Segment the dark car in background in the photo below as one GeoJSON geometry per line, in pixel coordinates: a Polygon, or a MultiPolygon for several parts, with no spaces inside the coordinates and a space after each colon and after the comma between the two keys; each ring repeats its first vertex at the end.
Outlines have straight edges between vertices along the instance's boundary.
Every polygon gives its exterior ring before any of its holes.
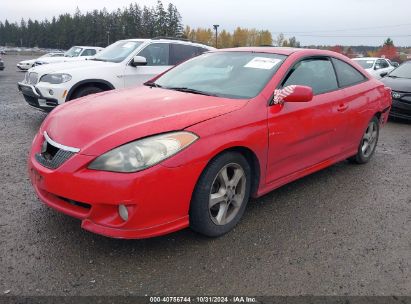
{"type": "Polygon", "coordinates": [[[390,112],[390,116],[396,118],[406,119],[411,121],[411,61],[407,61],[394,70],[387,74],[383,73],[380,75],[384,77],[381,80],[384,84],[392,89],[392,101],[393,99],[392,107],[390,112]]]}
{"type": "Polygon", "coordinates": [[[4,62],[1,57],[0,55],[0,69],[1,71],[4,70],[5,66],[4,67],[4,62]]]}

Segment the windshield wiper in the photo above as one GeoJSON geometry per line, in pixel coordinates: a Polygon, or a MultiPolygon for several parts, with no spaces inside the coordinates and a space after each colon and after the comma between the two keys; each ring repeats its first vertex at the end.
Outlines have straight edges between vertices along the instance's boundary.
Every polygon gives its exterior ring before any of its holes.
{"type": "Polygon", "coordinates": [[[168,89],[183,92],[196,94],[208,96],[218,96],[218,95],[203,91],[190,88],[184,87],[166,87],[166,89],[168,89]]]}
{"type": "Polygon", "coordinates": [[[152,87],[150,88],[154,87],[158,88],[162,88],[162,86],[154,82],[145,82],[144,85],[147,86],[152,87]]]}
{"type": "Polygon", "coordinates": [[[91,58],[87,60],[91,60],[98,61],[107,62],[107,60],[96,58],[91,58]]]}

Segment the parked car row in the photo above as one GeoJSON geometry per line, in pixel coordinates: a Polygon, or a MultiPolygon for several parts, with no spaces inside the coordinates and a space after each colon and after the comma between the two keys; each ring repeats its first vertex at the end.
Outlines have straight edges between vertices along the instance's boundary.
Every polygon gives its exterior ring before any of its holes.
{"type": "Polygon", "coordinates": [[[102,51],[92,59],[74,67],[72,63],[54,64],[31,68],[19,86],[29,104],[48,110],[64,102],[46,117],[33,141],[29,159],[30,179],[37,194],[44,203],[60,212],[80,219],[82,228],[95,233],[118,238],[143,238],[161,235],[188,227],[207,236],[216,237],[228,232],[240,221],[250,197],[258,197],[296,179],[346,159],[361,164],[367,163],[372,157],[377,146],[380,128],[386,123],[392,102],[391,90],[380,81],[373,78],[360,65],[337,53],[320,50],[263,47],[216,50],[197,44],[176,41],[132,39],[118,42],[102,51]],[[145,82],[143,86],[91,95],[68,102],[72,97],[145,82]]]}

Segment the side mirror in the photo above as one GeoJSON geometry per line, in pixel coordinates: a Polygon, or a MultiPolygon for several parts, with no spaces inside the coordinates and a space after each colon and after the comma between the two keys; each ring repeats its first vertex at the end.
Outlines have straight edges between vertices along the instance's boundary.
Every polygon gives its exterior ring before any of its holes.
{"type": "Polygon", "coordinates": [[[375,65],[374,70],[382,69],[381,68],[381,66],[379,65],[375,65]]]}
{"type": "Polygon", "coordinates": [[[273,103],[274,104],[281,104],[285,102],[308,102],[312,100],[313,96],[313,91],[311,87],[298,85],[292,85],[285,87],[282,89],[275,90],[274,94],[273,103]]]}
{"type": "Polygon", "coordinates": [[[386,76],[388,73],[389,72],[384,72],[380,74],[380,78],[381,76],[382,78],[386,76]]]}
{"type": "Polygon", "coordinates": [[[142,66],[147,65],[147,61],[145,57],[139,56],[134,56],[130,63],[133,67],[142,66]]]}

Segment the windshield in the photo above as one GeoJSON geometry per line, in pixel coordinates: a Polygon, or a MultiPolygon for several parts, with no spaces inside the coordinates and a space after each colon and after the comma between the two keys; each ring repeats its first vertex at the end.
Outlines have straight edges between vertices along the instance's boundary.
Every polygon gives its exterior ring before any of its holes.
{"type": "Polygon", "coordinates": [[[369,69],[373,67],[375,60],[367,60],[363,59],[365,60],[355,60],[356,64],[357,63],[365,69],[369,69]]]}
{"type": "Polygon", "coordinates": [[[126,58],[144,42],[141,41],[119,41],[107,47],[94,57],[94,60],[113,62],[117,63],[122,61],[126,58]]]}
{"type": "Polygon", "coordinates": [[[209,95],[232,98],[252,98],[258,95],[272,77],[286,57],[284,55],[264,53],[246,52],[219,52],[215,53],[208,53],[192,59],[176,67],[165,74],[155,81],[155,86],[160,86],[166,89],[175,89],[183,91],[194,91],[203,93],[209,95]]]}
{"type": "Polygon", "coordinates": [[[82,50],[82,48],[78,47],[73,47],[71,48],[67,51],[65,52],[64,56],[67,57],[78,57],[80,54],[82,50]]]}
{"type": "Polygon", "coordinates": [[[388,76],[390,77],[407,78],[411,79],[411,61],[408,61],[404,63],[391,72],[388,76]]]}

